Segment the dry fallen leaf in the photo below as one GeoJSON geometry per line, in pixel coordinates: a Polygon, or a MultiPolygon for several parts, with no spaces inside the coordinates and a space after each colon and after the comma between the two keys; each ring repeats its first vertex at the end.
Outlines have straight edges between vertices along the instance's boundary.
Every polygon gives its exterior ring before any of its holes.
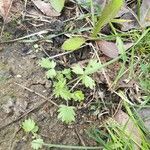
{"type": "Polygon", "coordinates": [[[14,19],[15,19],[21,16],[21,12],[23,11],[23,5],[22,1],[14,0],[0,0],[0,16],[2,16],[5,23],[7,23],[14,19]]]}
{"type": "MultiPolygon", "coordinates": [[[[100,51],[107,56],[111,58],[116,58],[120,53],[118,48],[116,44],[117,43],[111,42],[107,42],[109,41],[100,40],[102,41],[97,41],[97,45],[98,45],[100,51]]],[[[124,44],[124,49],[127,50],[133,46],[135,44],[131,42],[127,42],[125,43],[124,44]]]]}
{"type": "Polygon", "coordinates": [[[116,44],[112,42],[108,42],[103,40],[99,41],[97,41],[97,44],[100,50],[101,52],[102,50],[102,53],[111,58],[115,58],[119,55],[119,51],[116,44]]]}
{"type": "Polygon", "coordinates": [[[131,29],[135,29],[139,28],[139,25],[135,17],[135,15],[133,15],[134,11],[133,13],[130,12],[126,13],[121,17],[121,19],[126,20],[128,21],[121,23],[122,27],[121,25],[121,31],[129,31],[131,29]]]}
{"type": "Polygon", "coordinates": [[[143,0],[142,3],[140,10],[140,22],[143,28],[144,27],[150,26],[150,0],[143,0]]]}
{"type": "Polygon", "coordinates": [[[95,1],[95,6],[96,4],[101,6],[102,10],[104,8],[106,4],[106,0],[95,0],[94,3],[95,1]]]}
{"type": "Polygon", "coordinates": [[[47,3],[43,1],[39,0],[32,0],[32,1],[37,8],[44,14],[47,16],[52,16],[50,17],[55,16],[60,16],[60,13],[54,10],[50,3],[47,2],[47,3]]]}
{"type": "Polygon", "coordinates": [[[143,120],[145,126],[149,131],[150,133],[150,120],[149,115],[150,117],[150,109],[148,108],[142,108],[142,109],[138,111],[138,113],[141,117],[143,120]]]}
{"type": "Polygon", "coordinates": [[[122,20],[127,20],[123,22],[120,22],[121,26],[121,31],[127,31],[131,29],[135,29],[139,27],[138,20],[137,22],[138,16],[137,18],[136,12],[137,8],[135,7],[132,8],[132,9],[127,6],[127,2],[126,2],[119,12],[117,16],[119,18],[122,20]]]}
{"type": "Polygon", "coordinates": [[[12,4],[12,0],[0,0],[0,14],[3,18],[4,22],[7,22],[8,18],[8,13],[9,15],[10,8],[12,4]]]}
{"type": "MultiPolygon", "coordinates": [[[[124,127],[125,127],[124,129],[125,133],[129,136],[140,145],[141,144],[141,140],[140,133],[138,129],[135,125],[133,121],[132,121],[128,115],[129,114],[127,114],[121,110],[119,110],[115,116],[114,119],[115,121],[124,127]]],[[[140,149],[136,144],[134,150],[138,150],[140,149]]]]}

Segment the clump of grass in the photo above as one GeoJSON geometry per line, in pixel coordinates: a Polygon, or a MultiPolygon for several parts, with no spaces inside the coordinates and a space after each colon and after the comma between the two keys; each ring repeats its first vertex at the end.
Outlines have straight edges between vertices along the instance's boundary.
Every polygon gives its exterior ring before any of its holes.
{"type": "Polygon", "coordinates": [[[125,130],[125,126],[122,126],[112,119],[106,122],[103,127],[102,130],[98,129],[91,129],[89,133],[88,131],[88,135],[93,139],[99,144],[103,146],[103,150],[132,150],[136,148],[134,147],[138,147],[142,150],[146,150],[150,149],[150,145],[149,144],[150,140],[147,135],[149,135],[149,134],[142,121],[137,113],[135,113],[134,108],[132,108],[129,104],[125,103],[124,104],[127,113],[130,117],[130,118],[133,122],[135,127],[137,128],[140,135],[140,139],[141,143],[138,143],[133,137],[133,136],[128,135],[125,130]],[[104,129],[106,130],[103,130],[104,129]]]}

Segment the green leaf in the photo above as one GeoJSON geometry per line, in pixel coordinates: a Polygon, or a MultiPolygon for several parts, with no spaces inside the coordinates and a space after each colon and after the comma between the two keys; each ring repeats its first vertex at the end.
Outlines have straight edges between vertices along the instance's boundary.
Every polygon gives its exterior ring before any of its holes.
{"type": "Polygon", "coordinates": [[[60,13],[64,7],[65,1],[66,0],[50,0],[51,5],[56,11],[60,13]]]}
{"type": "Polygon", "coordinates": [[[111,21],[117,14],[121,8],[124,2],[124,0],[111,0],[106,6],[103,10],[101,14],[95,27],[94,27],[92,36],[95,37],[96,37],[98,33],[102,28],[103,26],[110,22],[111,22],[111,21]]]}
{"type": "Polygon", "coordinates": [[[43,68],[49,69],[53,68],[51,69],[55,68],[56,64],[53,60],[51,61],[50,62],[49,58],[43,58],[39,61],[39,65],[43,68]]]}
{"type": "Polygon", "coordinates": [[[43,139],[39,138],[40,139],[36,139],[31,142],[31,146],[34,150],[38,150],[38,149],[42,148],[43,143],[44,145],[43,139]]]}
{"type": "Polygon", "coordinates": [[[38,125],[37,127],[36,125],[32,131],[32,133],[36,133],[39,129],[38,125]]]}
{"type": "Polygon", "coordinates": [[[63,43],[62,48],[64,50],[69,51],[73,51],[80,48],[86,41],[85,38],[81,37],[73,37],[69,39],[68,39],[63,43]]]}
{"type": "Polygon", "coordinates": [[[79,65],[78,64],[72,67],[72,71],[76,74],[80,75],[84,74],[83,68],[79,65]]]}
{"type": "Polygon", "coordinates": [[[71,79],[71,69],[64,69],[62,72],[63,76],[64,74],[67,79],[71,79]]]}
{"type": "Polygon", "coordinates": [[[80,102],[84,100],[84,95],[82,91],[78,90],[79,91],[75,91],[72,95],[72,97],[75,101],[79,101],[80,102]]]}
{"type": "Polygon", "coordinates": [[[33,128],[37,128],[37,126],[36,126],[34,121],[33,120],[29,118],[30,119],[25,120],[22,124],[22,128],[23,128],[25,132],[31,132],[35,129],[33,128]]]}
{"type": "Polygon", "coordinates": [[[56,69],[51,69],[46,72],[46,76],[49,80],[49,78],[53,79],[57,74],[55,70],[56,69]]]}
{"type": "Polygon", "coordinates": [[[69,91],[67,86],[66,83],[66,79],[62,78],[61,78],[56,82],[54,82],[54,88],[53,92],[55,96],[56,97],[60,97],[66,100],[70,100],[71,99],[71,95],[70,91],[69,91]]]}
{"type": "Polygon", "coordinates": [[[58,117],[58,119],[61,119],[63,123],[64,121],[67,125],[68,124],[75,121],[75,110],[74,112],[75,107],[63,105],[60,105],[60,107],[58,111],[59,112],[58,117]]]}
{"type": "Polygon", "coordinates": [[[82,77],[82,82],[85,86],[91,88],[89,89],[94,89],[95,85],[95,81],[90,77],[86,75],[85,75],[83,76],[82,77]]]}
{"type": "Polygon", "coordinates": [[[99,60],[95,60],[94,59],[90,60],[88,65],[85,69],[85,74],[90,75],[88,74],[92,74],[98,71],[101,65],[102,64],[97,61],[99,60]]]}

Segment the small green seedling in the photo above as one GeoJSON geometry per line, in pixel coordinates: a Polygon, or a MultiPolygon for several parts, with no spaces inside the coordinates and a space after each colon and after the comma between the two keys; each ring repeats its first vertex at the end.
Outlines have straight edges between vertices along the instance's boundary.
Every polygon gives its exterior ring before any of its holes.
{"type": "Polygon", "coordinates": [[[61,119],[63,123],[64,121],[67,125],[68,124],[75,121],[75,110],[74,112],[75,107],[72,106],[60,105],[58,111],[59,115],[58,113],[58,119],[61,119]]]}
{"type": "Polygon", "coordinates": [[[44,143],[43,139],[39,138],[34,140],[31,142],[31,147],[35,150],[41,149],[44,143]]]}
{"type": "Polygon", "coordinates": [[[53,93],[56,98],[60,98],[66,102],[67,104],[67,105],[60,105],[58,111],[58,118],[62,120],[64,122],[68,124],[74,121],[75,121],[75,114],[76,116],[74,109],[76,109],[72,106],[68,106],[68,102],[69,101],[71,100],[77,102],[81,102],[85,99],[84,94],[81,90],[77,90],[73,91],[72,89],[70,90],[68,85],[67,84],[72,78],[72,73],[74,73],[78,76],[77,78],[79,83],[81,81],[84,86],[91,89],[94,89],[95,85],[95,81],[92,79],[91,75],[96,72],[101,68],[101,63],[100,63],[96,60],[90,60],[86,67],[82,67],[79,65],[78,64],[74,66],[70,69],[70,68],[59,71],[55,70],[56,63],[55,62],[51,60],[51,61],[47,58],[43,58],[39,61],[39,65],[45,69],[47,69],[49,70],[46,72],[46,76],[48,76],[47,73],[48,72],[51,74],[52,70],[54,70],[55,74],[54,76],[50,76],[51,80],[53,77],[53,93]]]}
{"type": "Polygon", "coordinates": [[[84,84],[86,87],[90,87],[88,88],[93,89],[95,86],[95,81],[89,76],[92,74],[98,71],[101,65],[97,60],[90,60],[88,65],[86,65],[88,66],[84,68],[79,65],[78,64],[72,67],[72,71],[76,74],[79,75],[79,76],[81,80],[83,85],[84,84]]]}
{"type": "Polygon", "coordinates": [[[56,64],[53,60],[51,61],[47,58],[43,58],[39,61],[39,65],[43,68],[48,69],[47,73],[46,71],[46,76],[49,80],[49,78],[53,79],[56,75],[56,73],[55,68],[56,64]]]}
{"type": "Polygon", "coordinates": [[[38,126],[36,126],[35,122],[31,119],[30,118],[26,120],[22,123],[22,127],[24,131],[28,133],[31,132],[32,133],[36,133],[38,130],[38,126]]]}
{"type": "Polygon", "coordinates": [[[31,137],[35,140],[32,140],[31,145],[31,146],[34,150],[38,150],[38,149],[42,148],[43,142],[44,144],[43,139],[41,139],[39,135],[37,133],[38,129],[39,129],[37,125],[36,127],[36,123],[33,121],[35,120],[33,120],[29,118],[30,119],[25,120],[22,124],[22,126],[23,130],[27,133],[32,133],[33,136],[31,137]]]}
{"type": "Polygon", "coordinates": [[[79,90],[75,91],[73,94],[72,92],[72,96],[75,102],[76,101],[82,102],[84,99],[85,98],[83,92],[79,90]]]}

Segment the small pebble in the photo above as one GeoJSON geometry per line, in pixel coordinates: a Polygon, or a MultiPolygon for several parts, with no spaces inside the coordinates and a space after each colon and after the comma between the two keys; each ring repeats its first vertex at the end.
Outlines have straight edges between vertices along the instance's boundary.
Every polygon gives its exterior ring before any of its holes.
{"type": "Polygon", "coordinates": [[[18,74],[19,75],[16,75],[17,78],[21,78],[22,76],[18,74]]]}

